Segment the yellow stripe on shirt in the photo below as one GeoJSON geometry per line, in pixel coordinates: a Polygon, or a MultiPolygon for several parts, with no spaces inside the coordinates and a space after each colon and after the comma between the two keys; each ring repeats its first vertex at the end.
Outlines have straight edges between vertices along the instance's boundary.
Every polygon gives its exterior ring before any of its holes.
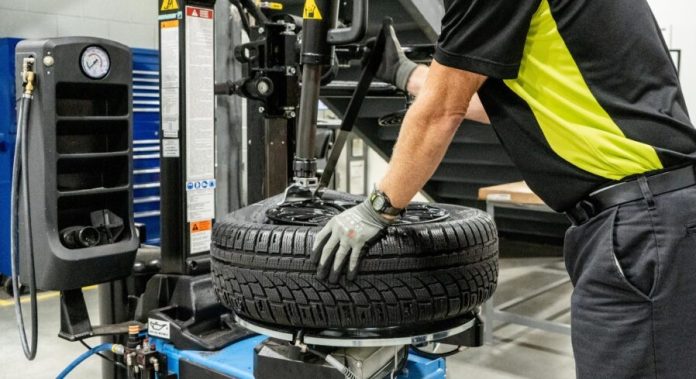
{"type": "Polygon", "coordinates": [[[654,148],[649,145],[627,138],[591,92],[559,31],[547,0],[541,0],[540,6],[532,19],[519,72],[518,78],[504,81],[506,85],[529,105],[549,145],[556,154],[578,168],[607,179],[616,180],[632,175],[664,168],[654,148]]]}

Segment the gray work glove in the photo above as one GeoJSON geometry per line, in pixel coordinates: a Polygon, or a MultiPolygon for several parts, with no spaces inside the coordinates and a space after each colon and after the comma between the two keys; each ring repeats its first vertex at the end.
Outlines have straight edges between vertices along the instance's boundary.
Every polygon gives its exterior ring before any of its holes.
{"type": "Polygon", "coordinates": [[[383,232],[393,221],[389,221],[376,212],[368,201],[366,201],[332,218],[327,224],[316,236],[312,253],[312,260],[316,265],[318,262],[317,275],[318,279],[323,280],[329,275],[329,283],[338,283],[339,276],[348,262],[347,279],[351,281],[355,278],[362,253],[375,241],[382,236],[383,232]]]}
{"type": "Polygon", "coordinates": [[[406,91],[408,82],[411,75],[418,65],[407,58],[397,37],[393,26],[389,26],[384,49],[383,58],[376,74],[377,78],[383,81],[394,85],[401,90],[406,91]]]}

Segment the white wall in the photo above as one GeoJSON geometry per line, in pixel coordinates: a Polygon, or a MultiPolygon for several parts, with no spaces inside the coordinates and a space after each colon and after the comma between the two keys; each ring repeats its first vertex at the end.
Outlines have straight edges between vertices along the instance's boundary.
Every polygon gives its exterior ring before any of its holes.
{"type": "Polygon", "coordinates": [[[668,44],[671,49],[681,49],[682,53],[681,70],[680,77],[689,111],[693,122],[696,121],[696,22],[694,22],[694,15],[696,15],[696,3],[692,0],[648,0],[649,3],[660,25],[665,31],[665,36],[668,44]]]}
{"type": "Polygon", "coordinates": [[[67,36],[89,36],[105,38],[117,41],[132,47],[149,48],[157,48],[158,31],[157,26],[157,2],[153,0],[0,0],[0,37],[39,38],[67,36]]]}

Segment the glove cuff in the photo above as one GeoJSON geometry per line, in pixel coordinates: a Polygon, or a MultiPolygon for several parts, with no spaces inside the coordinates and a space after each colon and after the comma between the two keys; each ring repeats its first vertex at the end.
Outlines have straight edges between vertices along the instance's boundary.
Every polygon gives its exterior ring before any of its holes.
{"type": "Polygon", "coordinates": [[[394,83],[398,88],[404,91],[407,91],[408,82],[412,74],[418,66],[418,64],[408,59],[404,59],[400,64],[396,72],[394,83]]]}
{"type": "Polygon", "coordinates": [[[364,202],[359,205],[365,207],[367,212],[372,220],[379,225],[386,227],[393,224],[397,220],[388,220],[373,209],[372,205],[367,198],[364,202]]]}

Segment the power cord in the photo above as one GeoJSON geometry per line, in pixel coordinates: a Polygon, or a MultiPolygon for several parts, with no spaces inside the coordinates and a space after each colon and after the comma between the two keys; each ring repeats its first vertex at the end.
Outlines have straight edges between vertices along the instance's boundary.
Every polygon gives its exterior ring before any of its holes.
{"type": "Polygon", "coordinates": [[[11,277],[16,318],[19,330],[22,348],[27,359],[32,361],[36,355],[38,339],[37,294],[33,249],[33,243],[30,220],[30,207],[28,199],[28,180],[27,169],[28,165],[27,144],[27,131],[31,101],[33,97],[35,77],[34,69],[35,57],[24,58],[22,76],[24,90],[19,107],[12,177],[11,206],[11,265],[12,273],[11,277]],[[22,207],[26,216],[24,222],[24,226],[26,234],[27,264],[29,279],[29,287],[31,322],[31,343],[29,344],[24,323],[24,319],[20,299],[21,288],[19,278],[19,244],[18,221],[20,198],[22,207]]]}

